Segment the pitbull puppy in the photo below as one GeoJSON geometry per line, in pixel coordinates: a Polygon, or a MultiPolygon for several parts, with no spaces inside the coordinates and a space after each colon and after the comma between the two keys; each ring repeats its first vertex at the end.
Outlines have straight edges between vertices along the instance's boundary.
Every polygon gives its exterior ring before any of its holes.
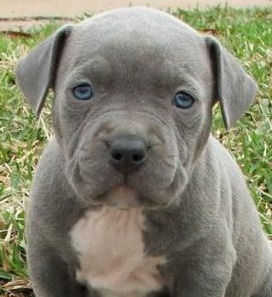
{"type": "Polygon", "coordinates": [[[148,297],[272,297],[272,253],[270,244],[262,229],[257,212],[240,170],[227,152],[210,134],[213,107],[216,102],[220,104],[225,124],[228,129],[244,112],[256,94],[256,84],[242,69],[235,60],[214,38],[201,35],[184,23],[168,14],[147,8],[128,8],[111,11],[97,16],[76,25],[69,25],[62,28],[19,61],[17,69],[17,82],[37,114],[40,113],[49,89],[54,91],[53,117],[55,136],[45,149],[34,180],[27,218],[28,265],[36,297],[148,297]]]}

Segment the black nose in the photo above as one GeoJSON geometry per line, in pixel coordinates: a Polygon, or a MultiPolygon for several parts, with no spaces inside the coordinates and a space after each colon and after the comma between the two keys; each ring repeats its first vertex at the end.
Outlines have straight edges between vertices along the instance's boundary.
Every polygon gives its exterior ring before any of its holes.
{"type": "Polygon", "coordinates": [[[129,173],[135,170],[145,161],[147,148],[145,144],[142,140],[138,139],[122,138],[118,138],[113,141],[110,147],[111,162],[116,169],[124,173],[129,173]]]}

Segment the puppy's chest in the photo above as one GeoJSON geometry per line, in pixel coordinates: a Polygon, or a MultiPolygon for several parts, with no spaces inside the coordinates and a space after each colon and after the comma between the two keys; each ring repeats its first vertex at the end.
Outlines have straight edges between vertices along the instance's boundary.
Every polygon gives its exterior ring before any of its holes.
{"type": "Polygon", "coordinates": [[[144,218],[141,210],[136,208],[126,210],[122,210],[109,207],[104,207],[100,210],[90,211],[73,226],[71,234],[72,245],[78,255],[80,263],[80,268],[76,274],[78,281],[86,284],[96,290],[104,297],[121,297],[125,296],[136,297],[143,297],[150,292],[160,290],[164,284],[163,279],[158,270],[157,267],[165,262],[163,257],[149,257],[145,255],[142,234],[144,227],[144,218]]]}

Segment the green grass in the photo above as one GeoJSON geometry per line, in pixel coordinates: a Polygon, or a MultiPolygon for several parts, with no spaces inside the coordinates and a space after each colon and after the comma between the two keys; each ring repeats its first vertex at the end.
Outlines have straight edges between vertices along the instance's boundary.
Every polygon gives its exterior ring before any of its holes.
{"type": "MultiPolygon", "coordinates": [[[[24,36],[0,35],[0,179],[0,295],[12,291],[18,295],[25,288],[29,288],[25,259],[25,246],[24,233],[25,207],[29,194],[29,190],[34,169],[44,146],[52,132],[50,119],[49,102],[47,105],[40,120],[35,122],[35,117],[15,85],[14,68],[17,59],[23,55],[57,28],[57,24],[51,24],[44,27],[36,28],[29,32],[31,36],[24,36]]],[[[240,59],[245,69],[255,77],[259,87],[258,100],[238,123],[228,133],[224,130],[219,109],[215,109],[213,132],[216,137],[229,149],[240,165],[247,179],[251,191],[259,210],[265,231],[272,238],[271,212],[272,208],[272,148],[272,78],[271,74],[272,58],[272,8],[245,10],[236,10],[225,7],[215,7],[205,11],[195,10],[189,11],[179,10],[174,13],[199,30],[216,35],[226,47],[240,59]]]]}

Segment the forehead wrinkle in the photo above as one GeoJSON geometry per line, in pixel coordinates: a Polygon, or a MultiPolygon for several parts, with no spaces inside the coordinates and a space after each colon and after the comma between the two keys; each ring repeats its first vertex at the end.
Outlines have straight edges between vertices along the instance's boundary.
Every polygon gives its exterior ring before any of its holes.
{"type": "Polygon", "coordinates": [[[102,57],[98,55],[91,58],[87,59],[77,59],[72,67],[72,69],[67,79],[68,82],[79,82],[82,80],[86,79],[90,79],[92,83],[92,81],[100,82],[102,81],[106,82],[110,76],[111,71],[111,67],[107,60],[102,58],[102,57]]]}
{"type": "Polygon", "coordinates": [[[189,79],[195,75],[195,69],[192,69],[192,64],[199,63],[197,57],[192,62],[192,57],[188,56],[188,50],[183,51],[180,47],[178,52],[174,52],[169,46],[160,46],[153,40],[146,40],[145,45],[127,36],[123,38],[121,43],[115,40],[106,41],[96,48],[91,50],[87,56],[78,55],[74,62],[72,73],[79,78],[86,76],[92,80],[99,82],[111,82],[112,87],[118,91],[126,89],[130,91],[134,90],[140,87],[143,91],[148,89],[156,91],[155,88],[159,91],[163,89],[167,92],[173,92],[179,87],[191,90],[195,94],[199,94],[199,88],[195,86],[195,80],[189,79]]]}
{"type": "Polygon", "coordinates": [[[200,76],[196,72],[201,72],[203,63],[201,56],[200,49],[190,49],[187,45],[182,45],[182,40],[174,49],[170,45],[153,39],[149,39],[148,36],[142,36],[140,33],[139,38],[133,39],[127,36],[120,40],[111,42],[100,49],[100,54],[110,63],[115,74],[121,75],[123,80],[126,80],[132,78],[137,78],[140,82],[144,79],[147,83],[151,79],[164,83],[167,82],[174,85],[180,78],[186,74],[197,77],[200,76]],[[191,55],[192,51],[196,54],[191,55]]]}
{"type": "Polygon", "coordinates": [[[74,69],[67,79],[69,83],[76,83],[86,78],[96,82],[103,82],[110,81],[115,85],[113,88],[120,91],[126,89],[131,91],[137,89],[138,92],[140,87],[143,92],[148,89],[153,91],[155,93],[164,91],[170,95],[179,90],[190,91],[192,95],[199,97],[200,93],[200,87],[196,80],[191,73],[190,68],[186,65],[176,65],[167,59],[159,58],[145,57],[145,59],[140,59],[137,57],[133,60],[125,61],[124,57],[121,61],[112,57],[107,59],[100,55],[86,61],[78,61],[75,65],[74,69]]]}

